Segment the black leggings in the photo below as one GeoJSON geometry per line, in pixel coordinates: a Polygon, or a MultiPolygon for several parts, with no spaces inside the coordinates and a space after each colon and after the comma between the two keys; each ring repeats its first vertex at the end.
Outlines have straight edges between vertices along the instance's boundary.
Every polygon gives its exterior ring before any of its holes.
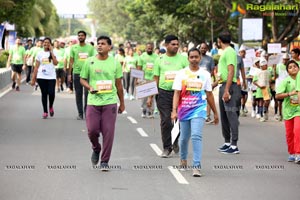
{"type": "Polygon", "coordinates": [[[56,81],[55,79],[51,80],[43,79],[37,79],[38,84],[41,90],[42,96],[42,102],[44,113],[48,113],[47,101],[48,95],[49,97],[49,108],[52,108],[53,106],[54,101],[55,97],[55,89],[56,81]]]}
{"type": "Polygon", "coordinates": [[[134,86],[135,80],[136,79],[130,76],[130,72],[123,72],[123,80],[124,88],[129,95],[129,88],[131,88],[131,94],[134,95],[134,90],[135,84],[134,86]]]}

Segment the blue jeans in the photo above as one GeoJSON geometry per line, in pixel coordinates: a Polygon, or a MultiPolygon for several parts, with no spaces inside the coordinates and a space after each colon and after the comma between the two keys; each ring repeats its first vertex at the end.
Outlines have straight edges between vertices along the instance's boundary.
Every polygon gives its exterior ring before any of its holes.
{"type": "Polygon", "coordinates": [[[203,128],[205,120],[204,118],[196,118],[192,119],[183,121],[180,121],[180,135],[179,139],[180,153],[181,160],[187,160],[188,150],[188,145],[190,137],[191,137],[193,149],[193,167],[201,167],[202,151],[202,138],[203,128]]]}

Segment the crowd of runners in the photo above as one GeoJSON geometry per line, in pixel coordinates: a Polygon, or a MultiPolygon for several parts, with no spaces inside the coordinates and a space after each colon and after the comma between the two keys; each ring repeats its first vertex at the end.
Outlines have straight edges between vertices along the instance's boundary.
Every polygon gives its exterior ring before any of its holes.
{"type": "Polygon", "coordinates": [[[165,36],[164,46],[157,47],[151,42],[146,42],[144,53],[129,42],[114,49],[110,38],[105,36],[98,37],[96,44],[86,42],[86,31],[79,31],[77,40],[52,40],[48,38],[34,41],[28,40],[26,44],[22,44],[21,40],[17,39],[14,46],[10,48],[7,66],[12,68],[12,90],[21,91],[21,71],[26,70],[26,85],[33,85],[35,90],[41,89],[43,111],[42,118],[48,118],[48,112],[53,118],[55,93],[75,94],[77,114],[77,120],[85,120],[88,128],[88,135],[91,142],[93,151],[91,161],[95,166],[99,161],[102,150],[100,165],[103,169],[107,169],[112,147],[117,113],[122,113],[125,109],[125,100],[137,101],[141,108],[141,117],[150,119],[159,116],[161,129],[163,152],[161,157],[168,158],[172,151],[180,154],[180,169],[187,169],[187,143],[191,137],[193,148],[193,176],[201,176],[202,142],[202,132],[204,124],[217,124],[220,120],[225,143],[217,149],[223,154],[236,154],[240,153],[237,143],[239,134],[239,117],[257,118],[259,122],[267,122],[271,120],[280,121],[284,120],[285,124],[288,149],[288,161],[300,163],[300,110],[298,94],[300,90],[300,78],[298,74],[300,61],[300,49],[295,48],[290,51],[279,54],[268,54],[266,50],[247,47],[242,45],[237,52],[231,42],[231,35],[227,32],[221,33],[211,49],[205,42],[188,49],[188,46],[181,46],[178,38],[173,35],[165,36]],[[158,93],[138,100],[135,95],[136,85],[151,81],[156,81],[158,93]],[[171,133],[176,119],[180,122],[180,135],[172,144],[171,133]],[[144,79],[134,77],[131,73],[133,68],[144,72],[144,79]],[[219,90],[219,111],[217,111],[213,94],[214,90],[219,90]],[[279,56],[278,62],[270,64],[270,57],[279,56]],[[104,138],[102,148],[98,140],[100,132],[104,138]],[[247,52],[254,52],[252,56],[247,56],[247,52]]]}

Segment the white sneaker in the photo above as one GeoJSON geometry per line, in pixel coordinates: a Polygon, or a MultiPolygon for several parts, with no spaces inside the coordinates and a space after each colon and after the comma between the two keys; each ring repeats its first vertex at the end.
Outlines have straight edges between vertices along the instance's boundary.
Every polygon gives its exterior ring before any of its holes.
{"type": "Polygon", "coordinates": [[[124,99],[128,99],[129,97],[129,95],[130,94],[126,93],[125,92],[124,99]]]}
{"type": "Polygon", "coordinates": [[[263,117],[261,117],[260,120],[260,122],[266,122],[266,119],[263,117]]]}
{"type": "Polygon", "coordinates": [[[254,118],[255,118],[256,114],[257,113],[253,110],[252,109],[251,117],[254,118]]]}
{"type": "Polygon", "coordinates": [[[134,100],[135,99],[133,95],[130,95],[130,100],[134,100]]]}
{"type": "Polygon", "coordinates": [[[260,119],[261,117],[261,115],[260,114],[256,114],[256,119],[260,119]]]}
{"type": "Polygon", "coordinates": [[[244,109],[244,113],[248,113],[248,111],[246,107],[244,109]]]}

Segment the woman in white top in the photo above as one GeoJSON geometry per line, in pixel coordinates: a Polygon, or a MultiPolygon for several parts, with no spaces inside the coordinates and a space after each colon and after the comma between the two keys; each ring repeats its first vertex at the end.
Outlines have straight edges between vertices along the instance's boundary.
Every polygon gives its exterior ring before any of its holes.
{"type": "Polygon", "coordinates": [[[202,151],[202,138],[203,128],[207,114],[206,108],[208,103],[213,111],[214,113],[214,123],[217,124],[219,120],[212,90],[211,78],[210,73],[205,70],[200,68],[199,65],[201,58],[201,52],[196,48],[191,48],[188,53],[189,66],[177,72],[172,88],[174,89],[173,106],[171,117],[174,120],[178,118],[180,125],[180,135],[179,139],[180,153],[180,168],[183,169],[187,168],[188,146],[190,137],[193,145],[193,176],[197,177],[201,176],[200,169],[201,169],[202,151]]]}
{"type": "Polygon", "coordinates": [[[39,85],[41,90],[42,95],[43,115],[43,119],[46,119],[48,116],[48,109],[47,104],[48,104],[47,100],[49,96],[49,110],[51,118],[54,114],[54,112],[53,105],[55,97],[55,93],[56,75],[55,66],[58,62],[54,53],[53,54],[53,49],[51,45],[51,39],[49,38],[45,38],[44,40],[43,47],[44,45],[44,50],[39,52],[36,57],[36,65],[35,65],[33,77],[31,85],[34,86],[36,81],[39,85]]]}

